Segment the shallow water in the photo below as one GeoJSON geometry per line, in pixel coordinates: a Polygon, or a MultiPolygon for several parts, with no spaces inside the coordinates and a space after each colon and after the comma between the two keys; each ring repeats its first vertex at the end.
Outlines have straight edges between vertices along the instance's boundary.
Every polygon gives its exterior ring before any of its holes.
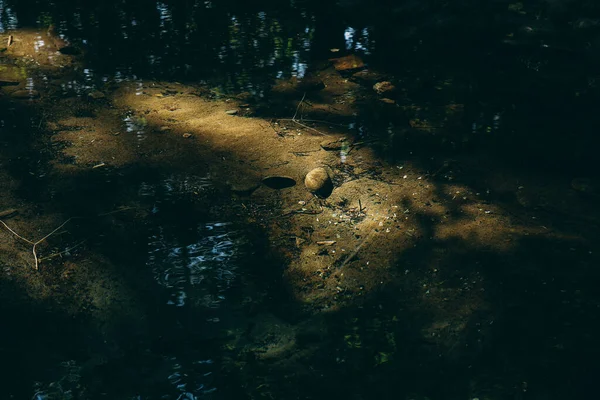
{"type": "MultiPolygon", "coordinates": [[[[12,361],[4,391],[12,398],[61,399],[372,399],[540,399],[589,392],[598,348],[596,265],[598,219],[593,212],[596,192],[580,198],[568,185],[574,177],[591,183],[597,174],[595,138],[597,91],[596,31],[575,29],[585,16],[593,26],[596,9],[572,10],[567,22],[555,8],[537,3],[524,11],[519,3],[473,9],[467,3],[438,9],[407,1],[393,4],[345,1],[271,3],[196,1],[103,2],[88,4],[0,0],[0,34],[33,38],[31,54],[0,53],[0,80],[8,82],[27,76],[18,105],[2,97],[2,160],[18,202],[30,203],[29,220],[53,211],[77,217],[69,231],[53,236],[40,255],[59,254],[38,278],[53,287],[67,287],[82,303],[55,304],[51,293],[31,301],[12,278],[4,278],[7,302],[2,319],[17,327],[0,333],[0,350],[12,361]],[[437,177],[442,183],[425,211],[449,199],[483,198],[477,206],[488,217],[496,200],[506,208],[502,243],[515,243],[508,251],[472,246],[473,238],[460,241],[461,226],[445,241],[433,238],[454,215],[465,227],[476,219],[462,216],[459,206],[449,207],[441,216],[428,211],[417,214],[408,201],[400,204],[398,226],[407,230],[398,241],[415,240],[380,285],[366,295],[340,287],[310,286],[301,290],[319,296],[333,289],[337,302],[317,306],[290,294],[283,260],[272,253],[290,251],[289,259],[301,257],[291,241],[311,240],[314,222],[304,222],[302,238],[285,218],[280,218],[282,237],[266,239],[260,227],[272,220],[251,207],[263,207],[278,217],[282,187],[258,194],[273,200],[256,206],[246,197],[255,187],[232,194],[231,185],[207,173],[211,159],[159,139],[173,128],[151,124],[152,113],[169,112],[176,126],[184,82],[186,95],[227,101],[235,97],[266,120],[303,112],[297,97],[272,89],[327,69],[327,58],[356,53],[374,70],[400,88],[384,103],[353,71],[340,73],[340,82],[358,80],[360,87],[324,100],[306,88],[308,114],[323,100],[332,111],[351,103],[357,112],[331,117],[382,160],[360,173],[347,167],[338,183],[367,175],[373,182],[386,183],[381,164],[400,176],[437,177]],[[123,137],[136,161],[123,168],[103,165],[122,154],[113,149],[100,160],[60,152],[83,140],[89,148],[103,144],[103,134],[123,137]],[[170,101],[160,109],[123,109],[104,94],[125,87],[140,99],[166,81],[178,84],[152,96],[170,101]],[[44,130],[50,107],[34,108],[39,95],[65,107],[52,126],[44,130]],[[34,139],[58,134],[67,139],[39,148],[34,139]],[[76,285],[57,280],[80,269],[83,277],[76,285]],[[539,178],[541,193],[518,192],[539,178]],[[53,173],[55,164],[90,168],[53,173]],[[88,255],[94,268],[87,270],[77,263],[88,255]],[[518,223],[524,220],[537,226],[531,234],[518,223]],[[458,175],[468,190],[452,187],[458,175]],[[571,203],[581,206],[581,212],[567,213],[571,203]],[[538,212],[532,216],[513,204],[538,212]],[[29,311],[33,322],[23,321],[29,311]],[[419,222],[410,226],[413,213],[419,222]]],[[[336,152],[342,166],[353,149],[346,145],[336,152]]],[[[212,149],[215,159],[236,160],[236,155],[212,149]]],[[[2,260],[10,277],[21,260],[2,260]]],[[[300,135],[290,128],[276,133],[282,137],[300,135]]],[[[313,258],[335,254],[323,247],[313,258]]]]}

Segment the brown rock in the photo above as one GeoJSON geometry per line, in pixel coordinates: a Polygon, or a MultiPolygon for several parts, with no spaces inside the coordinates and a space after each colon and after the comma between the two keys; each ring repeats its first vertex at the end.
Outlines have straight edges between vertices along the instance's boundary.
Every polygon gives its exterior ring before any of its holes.
{"type": "Polygon", "coordinates": [[[305,185],[308,190],[312,193],[319,197],[325,198],[329,196],[333,189],[333,183],[330,175],[327,169],[323,167],[319,167],[312,170],[306,175],[305,180],[305,185]]]}
{"type": "Polygon", "coordinates": [[[383,98],[378,100],[381,101],[382,103],[389,104],[396,104],[395,100],[389,99],[386,97],[383,98]]]}
{"type": "Polygon", "coordinates": [[[395,104],[396,102],[394,100],[387,98],[381,98],[380,101],[387,104],[395,104]]]}
{"type": "Polygon", "coordinates": [[[373,89],[379,94],[390,94],[396,91],[396,88],[391,82],[387,81],[377,82],[373,87],[373,89]]]}
{"type": "Polygon", "coordinates": [[[352,54],[344,57],[330,59],[334,67],[338,71],[348,71],[365,68],[365,64],[359,56],[352,54]]]}
{"type": "Polygon", "coordinates": [[[325,89],[325,85],[322,80],[315,77],[305,77],[296,84],[296,90],[303,92],[316,92],[325,89]]]}
{"type": "Polygon", "coordinates": [[[363,83],[371,85],[376,83],[376,82],[384,80],[384,78],[381,74],[374,71],[368,70],[363,70],[353,74],[349,79],[358,83],[363,83]]]}

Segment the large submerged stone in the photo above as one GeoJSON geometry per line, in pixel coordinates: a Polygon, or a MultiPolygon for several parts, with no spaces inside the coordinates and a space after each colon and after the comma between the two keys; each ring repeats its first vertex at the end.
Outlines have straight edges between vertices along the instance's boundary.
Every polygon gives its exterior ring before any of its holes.
{"type": "Polygon", "coordinates": [[[336,70],[341,72],[358,70],[364,68],[365,64],[359,56],[352,54],[337,58],[333,58],[329,60],[333,65],[336,70]]]}

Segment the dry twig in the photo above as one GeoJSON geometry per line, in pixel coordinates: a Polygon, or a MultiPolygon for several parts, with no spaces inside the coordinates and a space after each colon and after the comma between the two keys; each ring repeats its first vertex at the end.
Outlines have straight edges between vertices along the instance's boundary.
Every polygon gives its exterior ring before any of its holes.
{"type": "Polygon", "coordinates": [[[294,115],[290,121],[291,121],[301,126],[306,129],[313,131],[323,136],[330,136],[322,132],[303,123],[296,119],[297,116],[301,106],[303,103],[306,96],[306,91],[298,104],[294,115]]]}
{"type": "Polygon", "coordinates": [[[355,249],[344,261],[340,266],[338,269],[338,272],[343,269],[343,267],[347,264],[357,255],[359,251],[368,240],[375,233],[374,229],[359,243],[355,249]]]}
{"type": "Polygon", "coordinates": [[[34,246],[32,248],[32,253],[34,257],[35,263],[35,269],[38,270],[39,268],[39,260],[37,256],[36,249],[37,245],[45,240],[55,233],[74,218],[70,218],[64,222],[59,226],[51,232],[39,240],[35,242],[25,238],[18,234],[5,223],[4,221],[0,220],[0,224],[1,223],[12,233],[17,237],[22,240],[34,246]]]}
{"type": "MultiPolygon", "coordinates": [[[[34,258],[35,264],[35,269],[39,271],[39,264],[41,260],[37,255],[36,248],[38,245],[61,229],[63,227],[69,222],[74,219],[79,218],[85,218],[83,217],[71,217],[64,222],[48,234],[37,241],[34,241],[27,239],[20,235],[8,226],[4,221],[0,220],[0,223],[9,231],[18,238],[27,243],[32,245],[32,253],[34,258]]],[[[116,213],[132,209],[131,207],[125,207],[113,211],[97,215],[97,217],[110,215],[116,213]]],[[[80,243],[70,248],[57,254],[58,255],[62,254],[73,249],[81,244],[80,243]]],[[[50,256],[43,258],[46,259],[51,258],[54,256],[50,256]]]]}

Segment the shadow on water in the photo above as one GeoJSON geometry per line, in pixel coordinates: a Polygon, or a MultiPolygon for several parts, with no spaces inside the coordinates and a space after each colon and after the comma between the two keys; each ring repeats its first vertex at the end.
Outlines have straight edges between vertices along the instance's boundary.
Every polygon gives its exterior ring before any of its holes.
{"type": "MultiPolygon", "coordinates": [[[[5,376],[12,398],[32,396],[37,399],[90,398],[184,399],[265,398],[537,399],[582,396],[592,392],[599,346],[593,341],[598,332],[595,260],[598,242],[593,221],[574,219],[547,205],[536,208],[537,218],[560,234],[556,236],[514,234],[512,250],[504,252],[482,246],[461,236],[430,240],[443,223],[435,214],[418,213],[420,235],[414,247],[399,254],[390,280],[360,300],[323,315],[312,315],[288,297],[281,276],[283,261],[274,256],[264,232],[239,218],[245,211],[229,202],[230,193],[202,170],[190,175],[164,165],[152,167],[137,165],[119,170],[101,169],[67,177],[47,176],[52,152],[36,147],[36,109],[5,104],[3,118],[18,125],[3,128],[3,164],[18,183],[17,197],[68,216],[79,215],[66,234],[52,238],[50,246],[62,250],[87,239],[76,251],[91,250],[96,266],[108,266],[98,286],[120,283],[109,292],[113,303],[123,302],[122,311],[88,321],[78,321],[49,299],[35,304],[17,283],[1,279],[2,318],[16,328],[0,331],[1,358],[15,362],[5,376]],[[292,337],[297,349],[266,358],[274,341],[292,337]],[[107,216],[106,204],[133,206],[107,216]],[[457,318],[434,321],[441,309],[457,318]],[[572,237],[581,231],[584,241],[572,237]]],[[[284,100],[269,91],[276,78],[301,77],[332,48],[358,53],[387,70],[404,88],[393,107],[367,97],[355,118],[341,118],[358,126],[382,159],[395,163],[411,160],[434,172],[439,198],[450,203],[445,185],[457,180],[484,194],[497,170],[518,178],[520,173],[547,170],[567,176],[595,176],[595,84],[590,71],[594,61],[584,49],[564,49],[559,41],[567,23],[556,16],[551,28],[526,25],[525,32],[541,32],[548,47],[533,45],[518,28],[535,19],[525,20],[517,4],[482,10],[467,20],[463,14],[472,4],[438,13],[409,1],[396,5],[390,14],[358,2],[341,2],[345,8],[283,5],[276,9],[268,5],[233,4],[198,2],[137,4],[103,3],[71,9],[65,1],[33,6],[23,0],[1,8],[3,27],[12,28],[17,15],[21,25],[51,26],[75,42],[95,70],[90,79],[136,80],[142,77],[213,81],[217,93],[246,91],[270,105],[284,100]],[[462,110],[455,125],[445,126],[449,103],[462,110]],[[386,40],[402,46],[389,56],[386,40]],[[395,29],[396,22],[406,22],[406,28],[395,29]]],[[[106,291],[77,279],[74,290],[85,299],[73,315],[93,315],[106,291]]],[[[44,269],[39,280],[53,282],[53,275],[76,274],[57,261],[44,269]]],[[[147,136],[130,114],[124,118],[127,131],[142,140],[147,136]]],[[[512,200],[501,202],[515,221],[524,218],[512,200]]],[[[461,206],[447,208],[447,215],[460,221],[461,206]]],[[[490,193],[488,201],[503,199],[500,190],[490,193]]]]}

